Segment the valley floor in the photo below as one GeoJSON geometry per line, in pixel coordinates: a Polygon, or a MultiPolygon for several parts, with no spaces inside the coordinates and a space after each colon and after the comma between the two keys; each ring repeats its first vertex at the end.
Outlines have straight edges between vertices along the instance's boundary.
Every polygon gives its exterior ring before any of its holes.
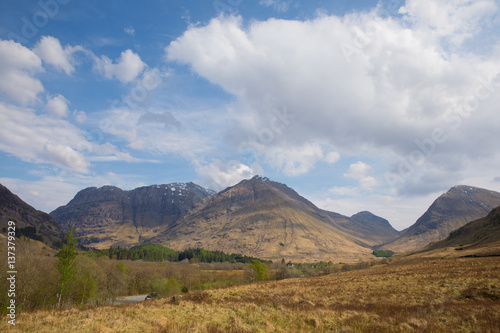
{"type": "MultiPolygon", "coordinates": [[[[474,258],[397,260],[388,265],[382,265],[367,269],[340,273],[314,278],[292,279],[188,293],[179,301],[173,302],[169,298],[116,307],[105,307],[82,310],[74,309],[62,311],[41,311],[22,313],[17,317],[15,329],[24,332],[261,332],[465,332],[500,332],[500,257],[474,258]]],[[[5,332],[8,325],[5,319],[0,323],[0,330],[5,332]]]]}

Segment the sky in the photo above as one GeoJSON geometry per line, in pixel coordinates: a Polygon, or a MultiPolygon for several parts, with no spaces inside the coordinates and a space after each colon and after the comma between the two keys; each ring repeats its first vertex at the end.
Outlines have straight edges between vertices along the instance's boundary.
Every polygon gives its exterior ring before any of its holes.
{"type": "Polygon", "coordinates": [[[437,197],[456,185],[464,184],[500,191],[500,2],[492,0],[386,0],[376,1],[226,0],[145,1],[3,0],[0,4],[0,182],[35,208],[48,212],[69,202],[79,190],[92,186],[114,185],[126,190],[146,185],[191,181],[217,191],[259,174],[289,186],[318,206],[347,216],[366,210],[389,220],[398,231],[413,224],[437,197]]]}

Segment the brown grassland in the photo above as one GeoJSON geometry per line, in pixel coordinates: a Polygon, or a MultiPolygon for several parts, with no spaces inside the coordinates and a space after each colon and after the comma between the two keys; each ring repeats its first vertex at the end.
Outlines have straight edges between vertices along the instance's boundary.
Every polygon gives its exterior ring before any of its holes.
{"type": "Polygon", "coordinates": [[[19,313],[15,327],[9,327],[6,317],[0,324],[0,331],[41,332],[279,332],[500,332],[500,257],[480,258],[435,258],[397,259],[386,265],[379,265],[366,269],[331,274],[319,277],[273,281],[188,293],[180,300],[173,301],[169,298],[113,307],[109,306],[84,309],[54,310],[42,310],[19,313]]]}

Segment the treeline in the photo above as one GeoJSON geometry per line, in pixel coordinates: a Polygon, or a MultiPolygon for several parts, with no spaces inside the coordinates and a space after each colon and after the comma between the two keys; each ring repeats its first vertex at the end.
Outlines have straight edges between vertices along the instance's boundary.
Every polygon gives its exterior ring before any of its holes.
{"type": "Polygon", "coordinates": [[[28,227],[20,228],[16,228],[15,231],[15,237],[19,238],[22,236],[35,240],[37,240],[43,242],[44,240],[42,236],[41,235],[37,233],[37,229],[36,228],[31,226],[26,226],[28,227]]]}
{"type": "Polygon", "coordinates": [[[251,263],[255,260],[260,259],[240,254],[228,254],[221,251],[212,251],[201,248],[192,248],[181,251],[176,251],[161,245],[153,244],[141,244],[128,249],[119,247],[111,247],[110,249],[98,250],[94,249],[89,251],[89,255],[97,258],[102,257],[108,257],[109,259],[124,260],[137,260],[161,262],[165,261],[172,262],[181,262],[185,260],[192,262],[209,263],[221,263],[225,262],[234,263],[251,263]]]}

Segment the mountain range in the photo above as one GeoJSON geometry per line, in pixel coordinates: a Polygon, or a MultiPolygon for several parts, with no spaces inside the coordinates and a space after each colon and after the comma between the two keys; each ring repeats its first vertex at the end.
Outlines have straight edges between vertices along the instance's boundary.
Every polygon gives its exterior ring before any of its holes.
{"type": "Polygon", "coordinates": [[[51,213],[63,229],[73,224],[80,243],[94,248],[107,248],[111,246],[129,246],[146,242],[161,244],[176,250],[196,247],[255,256],[265,259],[275,259],[280,258],[309,261],[335,258],[346,261],[355,261],[371,258],[372,246],[394,239],[399,233],[387,221],[368,212],[362,212],[350,217],[320,209],[287,186],[270,180],[264,177],[255,176],[217,193],[203,188],[193,183],[178,183],[143,187],[129,191],[110,186],[88,188],[81,191],[66,205],[58,208],[51,213]]]}
{"type": "MultiPolygon", "coordinates": [[[[19,228],[31,227],[36,228],[35,240],[41,238],[47,243],[54,244],[60,240],[61,232],[71,225],[75,226],[75,234],[81,244],[94,248],[127,247],[143,243],[156,243],[178,250],[199,247],[207,249],[249,255],[263,259],[304,261],[327,260],[350,262],[371,259],[373,249],[388,249],[398,253],[418,250],[433,242],[442,240],[469,222],[485,216],[494,208],[500,206],[500,193],[470,186],[456,186],[436,199],[426,212],[410,227],[402,232],[395,230],[388,221],[367,211],[360,212],[349,217],[321,209],[284,184],[272,181],[265,177],[255,176],[217,193],[192,183],[180,183],[146,186],[127,191],[113,186],[93,187],[82,190],[66,205],[58,208],[49,215],[34,209],[0,184],[0,211],[3,222],[14,218],[19,228]]],[[[466,229],[460,235],[468,234],[471,229],[466,229]]]]}

